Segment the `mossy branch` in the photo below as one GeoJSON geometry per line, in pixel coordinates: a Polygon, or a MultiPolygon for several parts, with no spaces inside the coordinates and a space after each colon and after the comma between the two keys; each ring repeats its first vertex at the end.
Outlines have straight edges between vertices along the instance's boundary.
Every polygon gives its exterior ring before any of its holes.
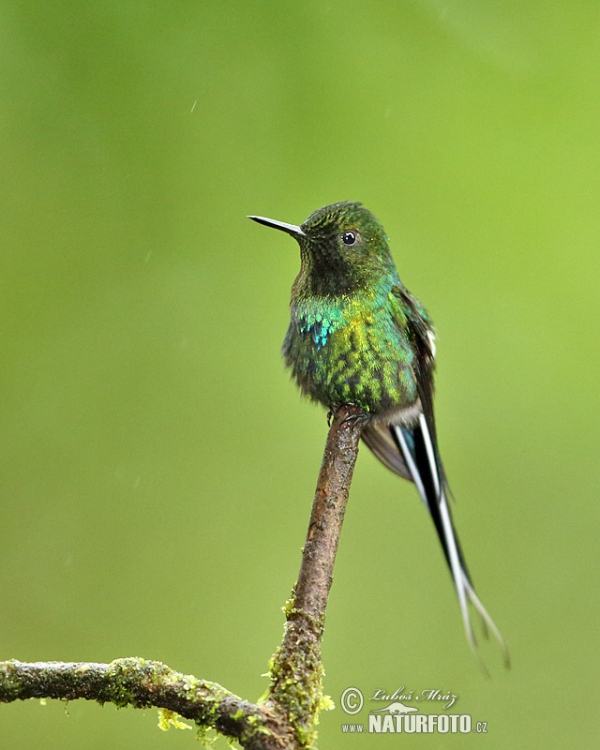
{"type": "Polygon", "coordinates": [[[363,412],[352,404],[338,409],[329,431],[318,481],[298,581],[285,608],[286,622],[283,641],[270,663],[270,686],[264,698],[256,704],[243,700],[219,685],[176,672],[162,663],[136,658],[117,659],[109,664],[48,662],[27,663],[14,660],[0,662],[0,703],[33,698],[48,698],[68,700],[83,699],[137,708],[156,707],[193,721],[202,729],[213,729],[237,741],[248,750],[297,750],[314,747],[319,710],[328,705],[322,694],[322,676],[321,647],[327,602],[332,580],[333,568],[359,443],[363,412]]]}
{"type": "MultiPolygon", "coordinates": [[[[193,721],[200,727],[213,728],[228,736],[241,740],[256,732],[258,725],[268,727],[268,716],[256,706],[242,700],[217,684],[179,673],[159,662],[135,658],[122,658],[108,664],[80,662],[76,663],[48,662],[26,663],[14,660],[0,663],[0,700],[5,703],[32,698],[46,698],[66,700],[84,699],[113,704],[120,708],[126,707],[143,708],[154,707],[168,710],[193,721]]],[[[250,744],[246,747],[264,747],[250,744]]]]}

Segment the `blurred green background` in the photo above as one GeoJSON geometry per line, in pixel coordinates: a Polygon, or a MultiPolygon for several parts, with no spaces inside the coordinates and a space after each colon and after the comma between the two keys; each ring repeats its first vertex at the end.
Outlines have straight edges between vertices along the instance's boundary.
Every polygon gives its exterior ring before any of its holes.
{"type": "MultiPolygon", "coordinates": [[[[283,368],[279,350],[287,324],[289,289],[300,263],[295,242],[246,220],[248,212],[299,223],[323,203],[360,199],[386,226],[401,277],[430,310],[439,331],[437,411],[442,452],[457,501],[456,518],[480,595],[510,644],[514,668],[505,673],[493,643],[482,649],[494,679],[484,679],[465,642],[455,596],[433,530],[413,487],[390,474],[364,448],[358,460],[330,601],[324,649],[327,691],[339,708],[322,716],[320,747],[396,747],[399,737],[343,736],[339,694],[351,684],[364,691],[437,688],[459,694],[457,709],[489,724],[487,736],[433,736],[410,740],[421,747],[596,747],[600,734],[595,716],[600,685],[598,372],[600,140],[600,17],[596,3],[433,0],[358,2],[40,2],[0,1],[0,287],[0,658],[104,661],[134,655],[157,659],[255,700],[264,691],[266,663],[281,638],[283,604],[295,579],[326,432],[325,412],[302,402],[283,368]]],[[[159,732],[154,711],[135,712],[79,702],[0,706],[0,744],[13,750],[193,747],[192,732],[159,732]]]]}

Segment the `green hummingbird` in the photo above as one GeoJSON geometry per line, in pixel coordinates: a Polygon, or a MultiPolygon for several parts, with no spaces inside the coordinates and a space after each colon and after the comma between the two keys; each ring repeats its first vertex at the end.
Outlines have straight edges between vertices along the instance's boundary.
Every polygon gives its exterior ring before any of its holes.
{"type": "Polygon", "coordinates": [[[413,482],[431,516],[454,581],[468,642],[475,652],[476,645],[468,607],[469,601],[501,644],[507,657],[504,639],[476,594],[455,529],[447,499],[450,492],[437,445],[433,400],[434,389],[435,333],[430,317],[419,301],[402,284],[391,255],[386,233],[374,215],[357,202],[341,202],[320,208],[299,226],[257,216],[248,218],[292,235],[300,245],[301,268],[291,290],[291,319],[283,347],[285,362],[304,395],[333,411],[343,404],[352,403],[362,408],[367,416],[361,438],[382,463],[398,475],[413,482]]]}

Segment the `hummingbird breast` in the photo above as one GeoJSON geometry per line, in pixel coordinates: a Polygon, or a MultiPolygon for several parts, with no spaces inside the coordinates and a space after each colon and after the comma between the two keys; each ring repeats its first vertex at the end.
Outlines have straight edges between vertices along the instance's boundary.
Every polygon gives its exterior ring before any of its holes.
{"type": "Polygon", "coordinates": [[[331,299],[315,298],[293,302],[291,320],[283,348],[286,365],[291,369],[293,377],[305,395],[329,408],[339,406],[344,403],[354,403],[374,415],[407,409],[418,401],[414,363],[414,353],[405,331],[396,322],[389,295],[378,297],[371,296],[331,299]]]}

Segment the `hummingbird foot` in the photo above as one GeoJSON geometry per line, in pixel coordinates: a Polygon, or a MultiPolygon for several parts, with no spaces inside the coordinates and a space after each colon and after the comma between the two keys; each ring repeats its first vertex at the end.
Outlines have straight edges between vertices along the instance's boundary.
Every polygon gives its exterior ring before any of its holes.
{"type": "Polygon", "coordinates": [[[348,402],[337,407],[333,412],[336,417],[342,409],[343,410],[349,413],[342,419],[341,424],[355,425],[359,423],[366,423],[370,418],[370,414],[353,402],[348,402]]]}

